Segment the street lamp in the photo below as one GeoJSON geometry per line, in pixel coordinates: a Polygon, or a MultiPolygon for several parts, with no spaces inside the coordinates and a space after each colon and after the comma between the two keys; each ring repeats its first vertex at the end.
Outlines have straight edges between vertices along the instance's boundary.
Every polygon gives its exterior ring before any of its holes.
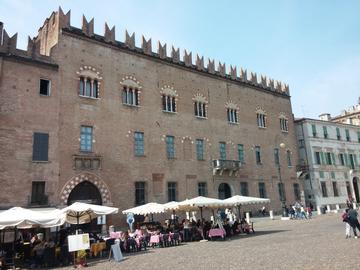
{"type": "MultiPolygon", "coordinates": [[[[288,212],[286,206],[285,189],[284,185],[282,181],[281,174],[280,156],[280,153],[278,153],[278,161],[277,163],[278,167],[279,181],[280,185],[279,189],[280,193],[280,199],[282,210],[282,217],[288,217],[288,212]]],[[[281,149],[285,149],[286,145],[284,143],[280,143],[279,145],[281,149]]]]}

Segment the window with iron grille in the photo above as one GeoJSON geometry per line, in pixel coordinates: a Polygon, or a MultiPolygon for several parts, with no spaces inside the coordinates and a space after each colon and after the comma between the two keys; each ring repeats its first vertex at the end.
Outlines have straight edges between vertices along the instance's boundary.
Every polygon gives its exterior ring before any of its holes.
{"type": "Polygon", "coordinates": [[[248,185],[248,183],[246,182],[240,182],[240,194],[243,196],[249,196],[248,185]]]}
{"type": "Polygon", "coordinates": [[[175,149],[174,140],[175,140],[174,136],[167,135],[166,138],[166,148],[167,158],[171,159],[174,158],[175,158],[175,149]]]}
{"type": "Polygon", "coordinates": [[[135,132],[134,135],[134,146],[135,156],[143,156],[144,154],[144,133],[142,132],[135,132]]]}
{"type": "Polygon", "coordinates": [[[259,193],[259,197],[262,198],[267,198],[266,189],[265,183],[264,182],[260,182],[258,183],[259,193]]]}
{"type": "Polygon", "coordinates": [[[256,164],[262,164],[261,155],[261,150],[260,146],[255,146],[255,150],[256,164]]]}
{"type": "Polygon", "coordinates": [[[168,182],[168,199],[169,203],[171,201],[177,201],[177,183],[175,182],[168,182]]]}
{"type": "Polygon", "coordinates": [[[80,141],[80,151],[89,152],[93,151],[92,150],[93,132],[93,127],[89,126],[81,126],[80,141]]]}
{"type": "Polygon", "coordinates": [[[142,205],[146,203],[146,183],[142,181],[138,182],[135,182],[135,205],[142,205]]]}
{"type": "Polygon", "coordinates": [[[202,139],[196,139],[196,150],[197,160],[204,160],[204,140],[202,139]]]}
{"type": "Polygon", "coordinates": [[[205,198],[208,194],[207,189],[207,183],[205,182],[199,182],[198,185],[198,195],[200,196],[204,196],[205,198]]]}
{"type": "Polygon", "coordinates": [[[245,159],[244,148],[243,144],[238,144],[238,158],[241,163],[245,163],[245,159]]]}
{"type": "Polygon", "coordinates": [[[45,133],[34,133],[33,136],[33,153],[32,160],[35,161],[48,161],[48,156],[49,138],[49,134],[45,133]]]}
{"type": "Polygon", "coordinates": [[[43,181],[35,181],[33,182],[32,183],[31,202],[32,204],[36,204],[41,205],[47,204],[47,198],[45,195],[45,182],[43,181]]]}
{"type": "Polygon", "coordinates": [[[219,147],[220,159],[222,160],[226,160],[226,142],[219,142],[219,147]]]}

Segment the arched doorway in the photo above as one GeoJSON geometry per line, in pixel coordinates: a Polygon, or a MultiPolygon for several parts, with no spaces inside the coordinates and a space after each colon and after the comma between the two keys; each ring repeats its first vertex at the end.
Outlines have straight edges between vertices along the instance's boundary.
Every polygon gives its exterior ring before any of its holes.
{"type": "Polygon", "coordinates": [[[95,185],[88,181],[83,181],[74,187],[69,195],[67,202],[67,205],[70,205],[75,202],[81,202],[100,205],[102,204],[102,200],[101,195],[98,189],[95,185]]]}
{"type": "Polygon", "coordinates": [[[353,185],[354,191],[356,202],[360,202],[359,199],[360,199],[359,192],[359,182],[358,184],[359,180],[358,177],[354,177],[353,180],[353,185]]]}
{"type": "Polygon", "coordinates": [[[232,196],[231,194],[231,190],[230,186],[226,183],[221,183],[219,186],[218,191],[218,195],[219,199],[226,199],[231,197],[232,196]]]}

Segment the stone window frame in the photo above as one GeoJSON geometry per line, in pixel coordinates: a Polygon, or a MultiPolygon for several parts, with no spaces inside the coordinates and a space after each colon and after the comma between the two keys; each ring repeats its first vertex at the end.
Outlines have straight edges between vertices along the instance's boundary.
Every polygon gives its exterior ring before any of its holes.
{"type": "Polygon", "coordinates": [[[121,96],[122,104],[126,106],[135,107],[139,107],[140,105],[140,99],[142,90],[142,86],[135,76],[129,75],[126,76],[121,79],[120,84],[121,86],[122,84],[121,96]]]}
{"type": "Polygon", "coordinates": [[[103,79],[99,71],[95,68],[94,67],[85,65],[85,66],[80,67],[79,71],[75,72],[78,76],[79,80],[78,93],[80,97],[92,99],[100,99],[100,87],[102,79],[103,79]],[[88,95],[86,94],[87,90],[86,91],[86,86],[89,81],[90,83],[90,94],[88,95]],[[95,89],[93,88],[96,87],[95,89]]]}
{"type": "Polygon", "coordinates": [[[285,133],[288,133],[289,131],[289,119],[286,115],[285,113],[280,113],[278,119],[279,117],[280,130],[285,133]]]}
{"type": "Polygon", "coordinates": [[[239,106],[235,103],[230,100],[225,104],[225,106],[227,115],[227,119],[230,124],[238,124],[239,122],[239,106]]]}
{"type": "Polygon", "coordinates": [[[176,114],[178,110],[178,96],[177,92],[173,87],[168,85],[164,85],[161,89],[160,94],[161,98],[162,110],[164,113],[171,113],[176,114]]]}
{"type": "Polygon", "coordinates": [[[267,115],[266,111],[262,108],[261,107],[257,107],[255,113],[256,113],[257,123],[258,127],[262,129],[266,129],[267,125],[267,115]]]}
{"type": "Polygon", "coordinates": [[[194,113],[196,118],[203,119],[207,119],[208,117],[208,102],[205,96],[199,93],[198,93],[196,94],[195,94],[193,98],[192,98],[194,106],[194,113]]]}

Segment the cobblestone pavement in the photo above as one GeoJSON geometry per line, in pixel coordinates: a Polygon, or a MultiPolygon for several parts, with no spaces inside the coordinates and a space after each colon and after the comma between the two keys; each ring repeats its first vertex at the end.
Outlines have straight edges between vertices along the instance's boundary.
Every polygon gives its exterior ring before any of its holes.
{"type": "MultiPolygon", "coordinates": [[[[161,269],[193,269],[197,270],[204,269],[291,269],[360,269],[359,251],[360,239],[345,239],[345,224],[341,222],[340,214],[330,214],[316,217],[311,220],[292,220],[288,221],[274,220],[259,220],[254,223],[256,233],[249,235],[241,235],[230,240],[186,243],[176,247],[150,249],[148,252],[131,255],[127,255],[123,261],[119,263],[111,261],[102,261],[90,263],[88,270],[103,269],[161,269]]],[[[69,267],[61,269],[73,269],[69,267]]]]}

